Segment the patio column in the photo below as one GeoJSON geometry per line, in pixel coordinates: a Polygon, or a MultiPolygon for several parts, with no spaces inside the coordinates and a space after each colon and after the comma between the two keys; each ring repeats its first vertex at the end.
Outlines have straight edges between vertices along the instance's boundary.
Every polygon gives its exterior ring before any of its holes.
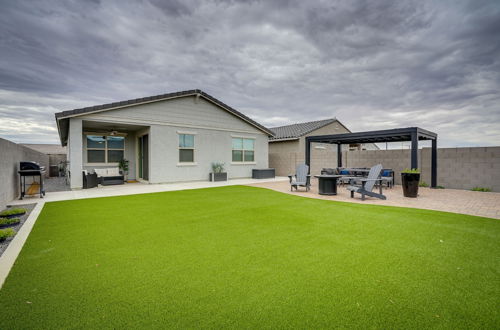
{"type": "Polygon", "coordinates": [[[436,138],[432,140],[431,159],[431,188],[436,188],[437,184],[437,138],[436,138]]]}
{"type": "Polygon", "coordinates": [[[309,174],[310,172],[310,151],[311,143],[308,137],[306,137],[305,143],[306,147],[305,152],[305,164],[309,166],[309,174]]]}
{"type": "Polygon", "coordinates": [[[70,189],[82,189],[83,185],[83,178],[82,174],[83,166],[83,138],[82,119],[78,118],[71,118],[69,121],[69,134],[68,136],[69,152],[68,156],[70,173],[70,189]]]}
{"type": "Polygon", "coordinates": [[[337,153],[338,167],[342,167],[342,147],[341,149],[342,144],[338,143],[337,144],[337,153]]]}
{"type": "Polygon", "coordinates": [[[418,137],[417,132],[412,132],[411,135],[411,169],[417,169],[418,167],[418,137]]]}

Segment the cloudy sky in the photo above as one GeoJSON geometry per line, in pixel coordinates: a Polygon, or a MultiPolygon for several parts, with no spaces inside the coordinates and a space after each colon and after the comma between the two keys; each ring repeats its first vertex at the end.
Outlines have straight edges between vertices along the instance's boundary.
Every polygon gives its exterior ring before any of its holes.
{"type": "Polygon", "coordinates": [[[500,145],[500,4],[499,0],[445,1],[300,1],[208,1],[184,0],[102,1],[0,0],[0,136],[17,142],[58,143],[54,113],[63,110],[182,90],[199,88],[269,127],[305,121],[336,117],[353,131],[418,126],[438,133],[441,147],[500,145]]]}

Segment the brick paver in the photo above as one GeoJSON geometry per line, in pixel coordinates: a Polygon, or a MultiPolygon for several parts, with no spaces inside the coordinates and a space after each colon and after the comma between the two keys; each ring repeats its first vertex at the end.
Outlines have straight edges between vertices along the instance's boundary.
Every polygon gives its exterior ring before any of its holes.
{"type": "Polygon", "coordinates": [[[404,198],[401,186],[396,186],[391,189],[384,188],[383,194],[387,196],[387,200],[383,200],[367,197],[365,201],[361,201],[359,194],[355,194],[355,198],[351,198],[348,190],[342,186],[337,187],[338,195],[334,196],[326,196],[318,194],[318,188],[317,180],[313,178],[311,190],[308,193],[303,190],[298,192],[291,192],[289,182],[269,182],[252,184],[252,186],[257,186],[305,197],[348,202],[417,208],[444,211],[500,219],[500,193],[490,192],[480,192],[451,189],[434,189],[419,187],[419,198],[404,198]]]}

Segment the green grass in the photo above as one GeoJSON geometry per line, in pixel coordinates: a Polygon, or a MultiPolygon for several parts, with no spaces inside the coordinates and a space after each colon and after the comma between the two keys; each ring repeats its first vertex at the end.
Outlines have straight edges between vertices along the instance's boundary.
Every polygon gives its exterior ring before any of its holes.
{"type": "Polygon", "coordinates": [[[0,218],[0,228],[3,228],[1,227],[11,225],[18,224],[20,222],[20,218],[0,218]]]}
{"type": "Polygon", "coordinates": [[[470,190],[474,191],[487,192],[491,192],[491,189],[490,188],[482,187],[475,187],[470,190]]]}
{"type": "Polygon", "coordinates": [[[6,240],[8,238],[12,237],[16,235],[16,231],[14,229],[10,228],[6,228],[4,229],[0,229],[0,242],[2,242],[6,240]]]}
{"type": "Polygon", "coordinates": [[[26,209],[22,208],[12,208],[10,209],[5,210],[1,212],[0,213],[0,217],[3,217],[15,215],[21,215],[26,213],[26,209]]]}
{"type": "Polygon", "coordinates": [[[4,286],[0,291],[1,329],[127,328],[292,328],[315,329],[331,327],[400,329],[423,328],[495,328],[499,326],[500,296],[500,220],[424,210],[335,202],[299,197],[258,188],[234,186],[229,187],[47,203],[4,286]]]}

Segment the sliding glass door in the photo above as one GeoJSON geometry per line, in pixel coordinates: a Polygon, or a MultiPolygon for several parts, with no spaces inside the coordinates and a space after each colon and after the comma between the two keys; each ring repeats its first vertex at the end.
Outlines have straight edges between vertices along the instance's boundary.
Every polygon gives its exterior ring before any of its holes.
{"type": "Polygon", "coordinates": [[[140,136],[138,139],[138,176],[140,179],[147,180],[149,179],[149,173],[148,168],[149,170],[148,143],[148,134],[147,134],[140,136]]]}

